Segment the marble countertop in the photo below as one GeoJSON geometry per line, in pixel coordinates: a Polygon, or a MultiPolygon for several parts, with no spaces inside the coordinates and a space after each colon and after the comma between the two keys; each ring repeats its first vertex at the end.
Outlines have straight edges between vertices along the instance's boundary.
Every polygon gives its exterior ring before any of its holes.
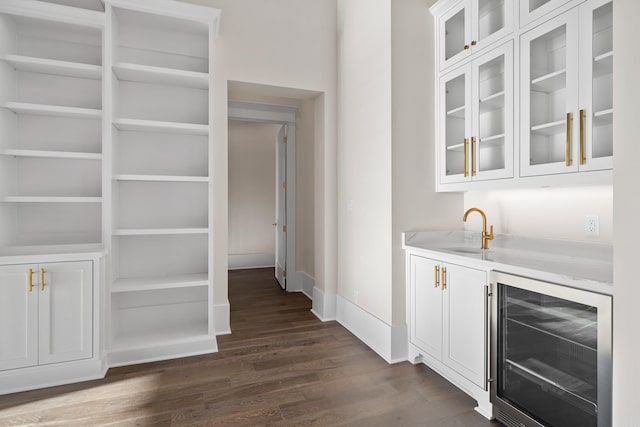
{"type": "Polygon", "coordinates": [[[444,261],[486,270],[493,270],[523,276],[608,295],[613,295],[613,246],[554,240],[529,238],[505,235],[496,235],[494,240],[489,242],[489,249],[481,250],[481,232],[453,231],[451,232],[403,232],[403,248],[408,251],[444,261]]]}

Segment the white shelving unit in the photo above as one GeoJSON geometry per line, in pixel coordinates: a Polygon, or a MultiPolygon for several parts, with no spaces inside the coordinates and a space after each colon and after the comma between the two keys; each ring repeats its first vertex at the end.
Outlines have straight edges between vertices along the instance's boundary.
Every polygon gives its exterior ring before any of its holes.
{"type": "Polygon", "coordinates": [[[33,251],[52,245],[102,244],[102,72],[102,38],[104,19],[101,13],[88,10],[69,13],[67,8],[37,2],[17,3],[13,10],[26,12],[0,12],[0,147],[0,244],[5,254],[26,245],[33,251]],[[35,18],[28,12],[42,9],[35,18]]]}
{"type": "Polygon", "coordinates": [[[212,97],[211,52],[218,14],[216,10],[184,4],[150,1],[136,3],[125,0],[106,0],[108,56],[112,59],[107,65],[108,84],[113,94],[113,107],[110,133],[113,147],[113,162],[111,170],[112,216],[110,286],[109,362],[111,366],[217,351],[212,315],[212,199],[211,172],[212,116],[210,107],[212,97]]]}

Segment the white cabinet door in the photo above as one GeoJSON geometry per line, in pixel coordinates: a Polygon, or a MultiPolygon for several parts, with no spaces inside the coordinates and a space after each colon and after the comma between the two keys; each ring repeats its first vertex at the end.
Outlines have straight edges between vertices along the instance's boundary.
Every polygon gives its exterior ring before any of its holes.
{"type": "Polygon", "coordinates": [[[438,51],[440,69],[442,70],[468,57],[471,53],[470,45],[471,37],[471,0],[462,0],[438,19],[438,38],[439,42],[438,51]]]}
{"type": "Polygon", "coordinates": [[[425,258],[411,255],[410,261],[411,289],[411,343],[435,358],[440,359],[442,355],[442,292],[439,286],[439,262],[425,258]]]}
{"type": "Polygon", "coordinates": [[[40,280],[39,297],[39,364],[46,364],[83,359],[92,357],[92,311],[93,306],[92,283],[92,264],[89,260],[84,262],[69,262],[40,264],[38,272],[40,280]]]}
{"type": "Polygon", "coordinates": [[[580,109],[579,113],[580,137],[579,171],[592,170],[612,169],[613,165],[613,47],[612,39],[613,13],[613,2],[609,0],[591,0],[580,6],[580,109]]]}
{"type": "Polygon", "coordinates": [[[513,95],[514,91],[513,80],[513,42],[508,42],[472,60],[472,130],[469,147],[469,160],[472,181],[506,178],[513,177],[513,147],[514,143],[513,134],[513,95]]]}
{"type": "Polygon", "coordinates": [[[442,268],[446,268],[445,280],[442,285],[443,289],[443,342],[443,362],[462,375],[482,388],[486,388],[486,346],[487,316],[486,292],[487,278],[484,271],[448,264],[442,268]]]}
{"type": "Polygon", "coordinates": [[[520,94],[521,118],[520,122],[521,134],[521,143],[520,164],[522,176],[528,176],[567,173],[578,171],[579,155],[578,133],[579,129],[578,104],[579,82],[578,66],[579,52],[579,9],[574,9],[535,28],[521,36],[521,83],[520,94]]]}
{"type": "Polygon", "coordinates": [[[438,138],[439,160],[439,179],[442,184],[470,181],[471,177],[468,155],[472,130],[471,85],[471,64],[469,63],[448,73],[441,78],[439,88],[439,134],[438,138]]]}
{"type": "Polygon", "coordinates": [[[497,0],[462,0],[438,18],[438,56],[441,71],[467,58],[511,33],[513,29],[513,1],[497,0]]]}
{"type": "Polygon", "coordinates": [[[38,345],[37,316],[38,296],[37,279],[36,275],[37,265],[24,265],[0,266],[0,370],[13,369],[38,365],[38,355],[37,351],[38,345]]]}

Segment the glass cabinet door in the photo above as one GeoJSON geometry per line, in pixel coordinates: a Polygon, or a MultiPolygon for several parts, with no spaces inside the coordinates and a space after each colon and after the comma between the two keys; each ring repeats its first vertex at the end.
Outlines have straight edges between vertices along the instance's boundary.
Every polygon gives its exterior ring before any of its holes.
{"type": "Polygon", "coordinates": [[[473,13],[472,11],[473,22],[471,46],[472,52],[476,52],[495,41],[505,36],[513,31],[513,0],[475,0],[473,3],[473,13]]]}
{"type": "Polygon", "coordinates": [[[468,64],[443,76],[440,81],[439,108],[439,130],[440,134],[438,139],[440,170],[440,183],[450,183],[468,181],[471,177],[469,154],[471,128],[471,64],[468,64]]]}
{"type": "Polygon", "coordinates": [[[578,10],[573,10],[539,26],[521,36],[521,163],[521,175],[526,176],[574,172],[578,170],[578,93],[578,21],[579,15],[578,10]]]}
{"type": "Polygon", "coordinates": [[[612,19],[613,5],[611,0],[591,0],[581,6],[581,59],[580,71],[581,75],[580,100],[580,145],[579,170],[611,169],[613,165],[613,82],[613,68],[612,19]]]}
{"type": "Polygon", "coordinates": [[[473,61],[472,66],[473,74],[472,129],[470,149],[471,180],[504,178],[513,176],[513,46],[511,41],[473,61]]]}
{"type": "Polygon", "coordinates": [[[440,54],[439,52],[441,70],[469,56],[471,52],[470,46],[471,38],[471,9],[469,6],[471,0],[466,0],[461,2],[446,13],[440,19],[439,26],[440,54]]]}

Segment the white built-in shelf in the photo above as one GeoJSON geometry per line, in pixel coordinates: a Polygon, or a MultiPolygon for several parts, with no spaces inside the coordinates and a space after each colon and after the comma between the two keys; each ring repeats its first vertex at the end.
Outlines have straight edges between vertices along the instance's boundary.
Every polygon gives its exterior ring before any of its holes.
{"type": "Polygon", "coordinates": [[[57,196],[6,196],[4,197],[0,197],[0,202],[13,203],[85,203],[83,204],[102,203],[102,197],[79,197],[57,196]]]}
{"type": "Polygon", "coordinates": [[[481,138],[480,139],[480,147],[483,148],[494,146],[497,146],[505,144],[504,143],[505,134],[501,134],[493,135],[487,137],[481,138]]]}
{"type": "Polygon", "coordinates": [[[111,288],[112,293],[143,291],[147,291],[163,289],[185,288],[194,287],[208,286],[209,282],[207,273],[201,273],[199,274],[188,274],[175,276],[142,278],[133,278],[117,279],[113,284],[111,288]]]}
{"type": "Polygon", "coordinates": [[[549,136],[564,132],[566,128],[566,120],[559,120],[561,121],[556,121],[542,124],[531,127],[531,133],[536,134],[549,136]]]}
{"type": "Polygon", "coordinates": [[[533,91],[546,92],[548,93],[557,91],[566,87],[566,69],[562,69],[542,76],[532,80],[531,85],[533,91]]]}
{"type": "Polygon", "coordinates": [[[464,118],[465,116],[465,106],[463,105],[461,106],[450,110],[446,113],[448,117],[464,118]]]}
{"type": "Polygon", "coordinates": [[[505,93],[506,92],[502,91],[491,95],[485,98],[480,99],[480,112],[483,113],[492,111],[504,108],[504,97],[505,93]]]}
{"type": "Polygon", "coordinates": [[[102,76],[102,66],[63,61],[34,57],[10,54],[0,55],[0,60],[7,62],[16,70],[30,72],[80,78],[96,80],[101,80],[102,76]]]}
{"type": "Polygon", "coordinates": [[[192,135],[208,135],[209,131],[209,125],[199,124],[157,121],[119,118],[113,121],[114,126],[119,130],[128,131],[150,132],[183,134],[192,135]]]}
{"type": "Polygon", "coordinates": [[[18,157],[44,158],[59,159],[97,160],[102,160],[102,153],[73,152],[55,151],[32,150],[20,149],[0,149],[0,155],[18,157]]]}
{"type": "Polygon", "coordinates": [[[448,145],[446,149],[449,151],[463,151],[464,149],[464,143],[460,143],[462,144],[457,144],[449,146],[448,145]]]}
{"type": "Polygon", "coordinates": [[[121,351],[131,349],[147,349],[160,345],[165,346],[171,344],[175,344],[188,343],[208,338],[208,325],[204,323],[193,324],[178,326],[174,328],[163,328],[156,330],[150,330],[142,332],[137,332],[121,333],[114,337],[111,348],[112,351],[121,351]]]}
{"type": "Polygon", "coordinates": [[[121,63],[113,64],[113,72],[119,80],[147,83],[170,85],[201,89],[207,89],[209,82],[209,75],[205,73],[151,66],[129,63],[121,63]]]}
{"type": "Polygon", "coordinates": [[[1,107],[6,108],[18,114],[26,114],[52,116],[88,119],[100,119],[102,116],[102,111],[97,109],[93,109],[61,106],[40,104],[36,104],[17,102],[5,102],[1,107]]]}
{"type": "Polygon", "coordinates": [[[200,176],[177,176],[155,175],[144,175],[124,174],[120,174],[113,177],[119,181],[137,181],[160,182],[193,182],[204,183],[209,182],[209,178],[200,176]]]}
{"type": "Polygon", "coordinates": [[[594,63],[593,76],[596,77],[600,77],[604,75],[612,74],[613,70],[613,51],[610,51],[603,54],[597,56],[593,58],[594,63]]]}
{"type": "Polygon", "coordinates": [[[613,109],[605,109],[607,110],[598,111],[594,113],[594,125],[597,126],[603,126],[612,124],[613,120],[613,109]]]}
{"type": "Polygon", "coordinates": [[[129,236],[162,235],[176,235],[199,234],[207,234],[209,230],[206,228],[126,228],[124,229],[118,229],[114,231],[114,236],[129,236]]]}

